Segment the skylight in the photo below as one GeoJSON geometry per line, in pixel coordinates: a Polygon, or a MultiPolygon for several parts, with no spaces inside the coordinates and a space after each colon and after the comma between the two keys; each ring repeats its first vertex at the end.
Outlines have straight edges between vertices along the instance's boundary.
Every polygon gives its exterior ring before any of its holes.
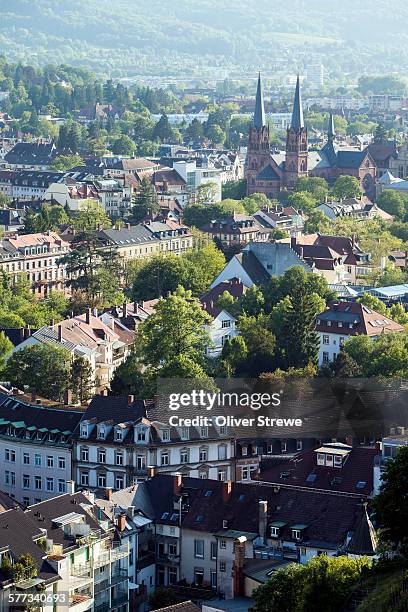
{"type": "Polygon", "coordinates": [[[206,497],[210,497],[212,494],[212,490],[206,490],[204,496],[206,497]]]}
{"type": "Polygon", "coordinates": [[[313,473],[311,473],[311,475],[310,473],[306,479],[306,482],[312,483],[315,482],[316,478],[317,475],[313,473]]]}
{"type": "Polygon", "coordinates": [[[366,481],[358,481],[356,485],[357,490],[358,489],[362,489],[365,488],[366,484],[366,481]]]}

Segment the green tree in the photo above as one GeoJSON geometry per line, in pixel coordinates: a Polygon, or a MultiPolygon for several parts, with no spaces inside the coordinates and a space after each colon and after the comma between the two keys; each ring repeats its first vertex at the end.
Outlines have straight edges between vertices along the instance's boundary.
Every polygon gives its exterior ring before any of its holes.
{"type": "Polygon", "coordinates": [[[150,216],[154,218],[160,211],[160,207],[155,189],[148,177],[143,177],[137,192],[133,197],[132,204],[133,204],[131,212],[133,222],[137,223],[150,216]]]}
{"type": "Polygon", "coordinates": [[[5,370],[5,374],[7,378],[12,384],[18,388],[23,389],[27,387],[38,394],[48,399],[60,401],[62,400],[69,383],[69,352],[63,349],[51,346],[38,344],[22,348],[12,354],[7,363],[5,370]]]}
{"type": "Polygon", "coordinates": [[[328,185],[327,181],[323,178],[317,177],[302,177],[297,180],[294,188],[295,192],[307,192],[311,194],[314,198],[318,204],[324,203],[329,191],[328,185]]]}
{"type": "Polygon", "coordinates": [[[179,285],[185,286],[187,283],[187,272],[183,259],[173,254],[164,255],[160,254],[149,259],[144,266],[135,273],[132,291],[132,298],[137,301],[149,300],[154,298],[166,296],[169,292],[174,292],[179,285]]]}
{"type": "Polygon", "coordinates": [[[374,311],[380,314],[385,315],[387,314],[387,308],[385,304],[378,298],[368,293],[364,293],[362,297],[357,300],[359,302],[363,304],[374,311]]]}
{"type": "Polygon", "coordinates": [[[287,199],[288,204],[292,206],[297,210],[303,211],[308,213],[312,211],[317,205],[317,201],[315,197],[310,193],[306,191],[298,191],[290,194],[287,199]]]}
{"type": "Polygon", "coordinates": [[[143,363],[158,370],[164,367],[180,356],[185,356],[198,364],[203,364],[206,349],[209,345],[209,337],[204,325],[209,322],[209,318],[196,298],[195,300],[190,292],[178,287],[170,296],[159,301],[153,314],[139,326],[139,344],[143,363]]]}
{"type": "Polygon", "coordinates": [[[154,127],[152,134],[153,140],[157,140],[164,143],[173,141],[174,137],[174,131],[170,125],[168,117],[166,113],[163,113],[159,120],[154,127]]]}
{"type": "Polygon", "coordinates": [[[121,134],[115,138],[111,144],[110,149],[114,155],[133,156],[135,152],[136,146],[134,142],[127,134],[121,134]]]}
{"type": "Polygon", "coordinates": [[[336,180],[333,187],[332,192],[332,196],[338,200],[349,198],[359,197],[363,194],[358,179],[352,176],[346,175],[340,175],[336,180]]]}
{"type": "Polygon", "coordinates": [[[399,219],[403,220],[406,214],[407,210],[407,199],[406,195],[390,189],[384,191],[377,199],[377,203],[380,208],[399,219]]]}
{"type": "Polygon", "coordinates": [[[0,331],[0,374],[3,372],[7,359],[9,355],[14,348],[12,342],[8,338],[3,331],[0,331]]]}
{"type": "Polygon", "coordinates": [[[408,554],[408,446],[401,446],[398,450],[397,456],[393,459],[388,460],[381,474],[381,484],[379,494],[373,499],[374,513],[376,522],[380,528],[380,539],[387,545],[393,549],[402,552],[406,557],[408,554]]]}
{"type": "Polygon", "coordinates": [[[71,364],[70,387],[72,390],[74,403],[78,403],[83,404],[92,397],[95,382],[93,376],[92,368],[88,360],[82,357],[76,357],[71,364]]]}
{"type": "Polygon", "coordinates": [[[406,378],[408,375],[408,337],[406,333],[392,333],[388,334],[381,334],[378,338],[372,339],[367,336],[355,336],[349,339],[342,350],[351,357],[361,370],[362,376],[369,377],[394,378],[406,378]]]}
{"type": "Polygon", "coordinates": [[[292,563],[286,567],[273,572],[271,578],[253,592],[253,596],[255,603],[255,612],[295,612],[299,610],[302,602],[302,593],[305,583],[307,570],[304,565],[292,563]]]}
{"type": "Polygon", "coordinates": [[[308,212],[307,217],[305,221],[304,228],[304,234],[320,233],[330,224],[329,220],[327,216],[323,211],[315,209],[308,212]]]}
{"type": "Polygon", "coordinates": [[[73,225],[78,232],[90,232],[111,227],[111,222],[103,208],[99,203],[92,200],[84,200],[79,211],[76,214],[72,221],[73,225]]]}
{"type": "Polygon", "coordinates": [[[223,347],[221,357],[221,370],[228,376],[233,375],[238,369],[242,369],[242,366],[248,356],[248,349],[245,341],[242,336],[238,336],[227,339],[223,347]]]}
{"type": "Polygon", "coordinates": [[[246,190],[247,186],[245,179],[241,179],[236,181],[228,181],[222,185],[222,199],[229,199],[240,200],[244,198],[246,194],[246,190]]]}
{"type": "Polygon", "coordinates": [[[186,252],[181,256],[186,270],[186,288],[190,289],[194,295],[199,295],[208,289],[210,285],[222,270],[225,266],[226,262],[224,254],[217,247],[214,242],[210,243],[200,248],[186,252]]]}
{"type": "Polygon", "coordinates": [[[55,171],[59,171],[63,172],[71,169],[78,166],[84,166],[85,164],[83,160],[80,155],[74,154],[68,154],[66,155],[59,155],[55,157],[51,165],[51,169],[55,171]]]}

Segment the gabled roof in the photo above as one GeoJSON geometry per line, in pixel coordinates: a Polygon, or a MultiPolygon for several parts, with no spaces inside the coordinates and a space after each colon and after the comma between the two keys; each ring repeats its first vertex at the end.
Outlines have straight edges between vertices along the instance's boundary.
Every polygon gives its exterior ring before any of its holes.
{"type": "Polygon", "coordinates": [[[273,168],[271,164],[269,164],[264,168],[263,168],[259,174],[257,176],[257,180],[280,180],[280,178],[276,172],[273,168]]]}
{"type": "Polygon", "coordinates": [[[317,322],[316,326],[316,330],[320,332],[339,334],[343,336],[365,335],[376,337],[383,333],[404,332],[404,327],[390,319],[386,315],[382,315],[361,303],[337,302],[331,302],[327,310],[316,317],[317,322]]]}

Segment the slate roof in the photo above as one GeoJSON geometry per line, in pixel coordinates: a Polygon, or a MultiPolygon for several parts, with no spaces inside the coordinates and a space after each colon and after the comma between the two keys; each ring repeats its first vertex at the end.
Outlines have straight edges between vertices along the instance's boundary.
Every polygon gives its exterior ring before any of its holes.
{"type": "Polygon", "coordinates": [[[264,167],[258,175],[257,174],[257,179],[260,180],[269,180],[273,181],[280,180],[279,176],[273,168],[271,164],[268,164],[265,168],[264,167]]]}
{"type": "Polygon", "coordinates": [[[24,165],[47,165],[51,163],[57,152],[53,143],[44,143],[36,142],[34,143],[20,142],[15,144],[13,148],[5,156],[5,161],[10,164],[15,165],[21,164],[24,165]]]}
{"type": "Polygon", "coordinates": [[[201,296],[200,300],[202,304],[208,304],[212,302],[215,304],[220,296],[226,291],[234,298],[238,299],[244,295],[248,288],[238,279],[230,279],[232,280],[222,282],[217,285],[213,288],[208,291],[201,296]]]}
{"type": "Polygon", "coordinates": [[[378,546],[378,542],[374,527],[373,526],[367,513],[367,509],[365,508],[357,526],[347,547],[347,552],[351,554],[372,556],[376,554],[378,546]]]}
{"type": "Polygon", "coordinates": [[[403,326],[360,303],[338,302],[330,302],[328,310],[316,316],[316,331],[324,333],[332,333],[344,336],[365,335],[375,337],[383,333],[404,332],[403,326]],[[327,324],[331,321],[331,325],[327,324]]]}
{"type": "Polygon", "coordinates": [[[351,449],[344,464],[341,468],[317,465],[316,451],[312,449],[299,453],[288,459],[283,458],[279,461],[261,471],[260,479],[264,481],[283,484],[289,484],[316,489],[321,489],[369,495],[373,492],[373,478],[374,458],[382,453],[375,448],[361,447],[356,447],[351,449]],[[365,483],[365,486],[357,487],[357,483],[365,483]],[[334,481],[334,478],[340,479],[334,481]]]}
{"type": "Polygon", "coordinates": [[[109,229],[101,230],[100,234],[99,234],[102,239],[106,239],[106,241],[119,247],[137,245],[154,242],[158,240],[144,225],[139,224],[129,228],[115,229],[109,229]]]}
{"type": "Polygon", "coordinates": [[[303,109],[301,95],[300,79],[298,75],[296,85],[294,102],[292,116],[291,124],[291,128],[298,130],[304,127],[304,122],[303,109]]]}
{"type": "Polygon", "coordinates": [[[235,256],[240,263],[251,279],[256,285],[261,284],[267,283],[270,277],[259,261],[256,257],[252,252],[243,251],[243,252],[235,256]]]}
{"type": "Polygon", "coordinates": [[[96,422],[103,422],[111,420],[114,424],[132,422],[136,421],[145,415],[145,410],[146,404],[144,400],[134,400],[130,402],[128,396],[111,396],[95,395],[86,409],[83,415],[83,420],[96,419],[96,422]]]}
{"type": "Polygon", "coordinates": [[[263,91],[262,84],[261,75],[259,72],[257,87],[255,106],[254,119],[253,123],[255,128],[260,129],[266,125],[265,112],[263,96],[263,91]]]}

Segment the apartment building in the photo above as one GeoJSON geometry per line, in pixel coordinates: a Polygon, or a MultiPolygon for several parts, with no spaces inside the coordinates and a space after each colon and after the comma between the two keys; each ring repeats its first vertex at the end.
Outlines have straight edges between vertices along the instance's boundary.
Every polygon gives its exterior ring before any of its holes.
{"type": "Polygon", "coordinates": [[[135,400],[133,396],[121,397],[98,395],[93,398],[83,415],[76,435],[73,453],[74,477],[79,487],[94,489],[122,489],[148,477],[151,468],[159,472],[171,474],[178,472],[195,477],[226,481],[234,478],[234,442],[226,427],[169,427],[168,422],[168,415],[158,402],[135,400]]]}
{"type": "Polygon", "coordinates": [[[54,232],[49,231],[45,233],[28,234],[19,236],[3,238],[0,242],[0,269],[8,273],[15,283],[20,274],[25,274],[31,283],[33,292],[40,297],[44,297],[52,290],[68,292],[66,285],[67,275],[66,266],[57,262],[69,251],[69,244],[54,232]]]}
{"type": "Polygon", "coordinates": [[[118,540],[116,526],[104,515],[98,520],[95,506],[90,498],[80,493],[71,492],[31,506],[27,510],[13,509],[0,514],[1,551],[0,556],[0,608],[6,612],[15,610],[15,605],[9,597],[10,592],[23,594],[28,592],[41,593],[51,602],[46,609],[74,609],[78,612],[94,611],[103,612],[127,612],[129,608],[129,588],[128,571],[129,547],[118,540]],[[21,569],[21,560],[26,555],[25,567],[21,569]]]}
{"type": "Polygon", "coordinates": [[[0,488],[14,499],[26,506],[42,501],[66,492],[68,482],[72,480],[71,459],[72,438],[81,418],[81,412],[70,409],[49,408],[38,404],[32,405],[15,397],[0,393],[0,460],[3,467],[0,488]]]}

